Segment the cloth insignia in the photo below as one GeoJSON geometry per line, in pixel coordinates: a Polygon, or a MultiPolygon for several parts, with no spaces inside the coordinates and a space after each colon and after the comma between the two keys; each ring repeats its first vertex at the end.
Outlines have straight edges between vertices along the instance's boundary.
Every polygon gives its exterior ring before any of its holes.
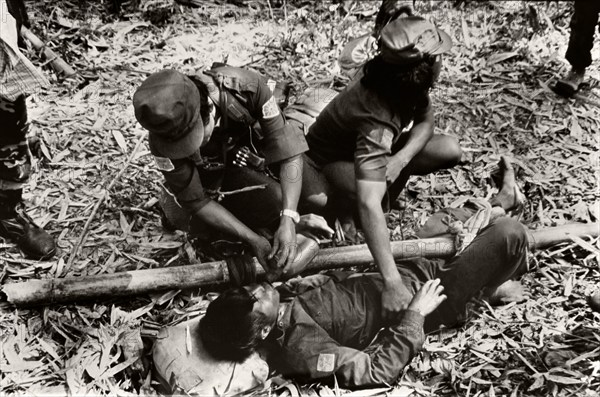
{"type": "Polygon", "coordinates": [[[267,85],[270,89],[272,93],[274,93],[276,86],[276,81],[272,80],[273,79],[268,79],[267,83],[266,83],[267,85]]]}
{"type": "Polygon", "coordinates": [[[157,166],[159,170],[168,172],[174,170],[175,168],[172,162],[169,158],[154,156],[155,161],[157,166]]]}
{"type": "Polygon", "coordinates": [[[328,353],[330,354],[319,354],[318,358],[317,367],[317,371],[324,372],[330,372],[334,371],[335,367],[335,354],[328,353]]]}
{"type": "Polygon", "coordinates": [[[384,147],[391,149],[393,141],[393,132],[387,129],[384,129],[382,136],[381,143],[384,147]]]}
{"type": "Polygon", "coordinates": [[[268,119],[273,118],[279,115],[279,108],[276,103],[274,97],[272,96],[262,107],[262,111],[263,117],[264,119],[268,119]]]}

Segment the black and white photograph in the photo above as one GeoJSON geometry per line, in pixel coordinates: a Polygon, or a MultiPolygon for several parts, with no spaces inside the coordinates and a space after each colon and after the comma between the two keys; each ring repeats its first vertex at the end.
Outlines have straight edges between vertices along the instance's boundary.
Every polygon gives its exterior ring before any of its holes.
{"type": "Polygon", "coordinates": [[[0,392],[3,396],[396,397],[600,397],[600,0],[541,1],[451,0],[0,0],[0,392]]]}

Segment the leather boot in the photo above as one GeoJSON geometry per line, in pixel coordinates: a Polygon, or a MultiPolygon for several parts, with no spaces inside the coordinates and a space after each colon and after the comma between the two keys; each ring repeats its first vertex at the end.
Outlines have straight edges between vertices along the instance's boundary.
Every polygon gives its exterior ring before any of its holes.
{"type": "Polygon", "coordinates": [[[0,220],[0,236],[10,240],[16,244],[26,257],[36,260],[49,259],[56,253],[56,245],[53,237],[44,230],[35,224],[32,219],[28,216],[22,203],[19,203],[14,210],[14,216],[0,220]]]}
{"type": "Polygon", "coordinates": [[[585,69],[579,70],[572,68],[568,75],[564,78],[558,81],[555,86],[555,92],[562,96],[566,97],[570,97],[574,95],[578,90],[580,86],[584,79],[585,69]]]}

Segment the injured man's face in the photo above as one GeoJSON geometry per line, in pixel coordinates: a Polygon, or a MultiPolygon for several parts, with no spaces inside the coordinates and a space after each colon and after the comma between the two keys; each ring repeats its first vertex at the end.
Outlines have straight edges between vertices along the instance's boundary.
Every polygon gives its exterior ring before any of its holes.
{"type": "Polygon", "coordinates": [[[269,283],[264,282],[260,284],[253,284],[244,287],[253,298],[255,301],[252,312],[263,314],[270,325],[274,325],[277,319],[280,300],[279,292],[269,283]]]}

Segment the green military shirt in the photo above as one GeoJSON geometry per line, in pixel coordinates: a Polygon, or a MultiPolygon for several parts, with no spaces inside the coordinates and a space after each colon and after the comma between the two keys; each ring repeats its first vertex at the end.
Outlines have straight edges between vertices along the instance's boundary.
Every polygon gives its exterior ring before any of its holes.
{"type": "Polygon", "coordinates": [[[181,205],[194,213],[204,206],[210,200],[204,188],[218,190],[220,183],[219,177],[215,177],[215,161],[223,166],[226,161],[222,155],[235,147],[236,142],[242,139],[247,139],[265,159],[267,164],[274,164],[295,156],[308,150],[303,131],[287,122],[276,103],[266,78],[256,73],[240,68],[228,66],[219,66],[210,70],[188,77],[198,85],[200,81],[208,86],[210,98],[216,103],[220,117],[221,128],[216,128],[206,148],[198,149],[192,156],[181,158],[168,158],[161,155],[160,147],[150,147],[152,153],[155,157],[157,165],[165,177],[167,186],[175,195],[181,205]],[[260,130],[253,128],[255,123],[260,124],[260,130]]]}
{"type": "MultiPolygon", "coordinates": [[[[311,276],[298,282],[294,288],[300,293],[289,303],[285,313],[277,324],[278,328],[269,336],[271,344],[267,359],[270,365],[286,375],[313,380],[335,375],[341,387],[362,387],[394,383],[403,369],[421,349],[425,339],[423,328],[424,318],[419,312],[407,310],[392,324],[385,324],[381,316],[381,302],[382,280],[379,274],[367,274],[335,282],[333,278],[347,277],[348,273],[341,273],[332,278],[324,275],[311,276]]],[[[416,290],[418,284],[415,278],[407,277],[405,282],[411,283],[410,290],[416,290]]]]}

